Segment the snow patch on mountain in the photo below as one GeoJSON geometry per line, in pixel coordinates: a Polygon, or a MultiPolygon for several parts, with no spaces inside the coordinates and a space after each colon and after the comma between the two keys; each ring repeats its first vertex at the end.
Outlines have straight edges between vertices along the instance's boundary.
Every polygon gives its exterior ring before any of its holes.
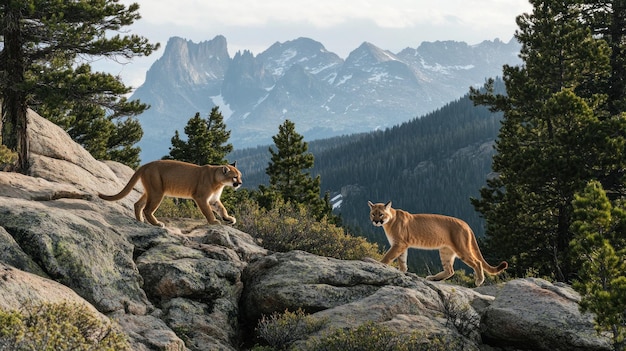
{"type": "Polygon", "coordinates": [[[230,106],[226,103],[225,102],[222,95],[215,95],[217,96],[212,96],[210,97],[213,102],[215,106],[219,106],[219,110],[222,115],[224,119],[224,121],[226,121],[232,116],[233,112],[230,108],[230,106]]]}

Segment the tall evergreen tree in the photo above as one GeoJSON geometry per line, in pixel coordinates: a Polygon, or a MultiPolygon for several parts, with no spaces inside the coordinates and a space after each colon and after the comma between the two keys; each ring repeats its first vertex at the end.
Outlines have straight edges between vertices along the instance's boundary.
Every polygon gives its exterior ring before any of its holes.
{"type": "MultiPolygon", "coordinates": [[[[47,67],[35,68],[27,74],[27,79],[33,83],[33,98],[29,105],[39,114],[65,129],[72,138],[98,159],[113,160],[135,167],[139,164],[140,149],[135,145],[144,134],[139,121],[133,117],[143,112],[148,106],[137,100],[129,101],[123,95],[130,92],[131,88],[124,85],[118,78],[106,73],[93,72],[88,64],[83,64],[78,67],[47,67]],[[40,75],[33,75],[33,71],[39,69],[40,75]]],[[[71,65],[70,61],[64,64],[71,65]]]]}
{"type": "Polygon", "coordinates": [[[230,136],[230,131],[227,131],[219,107],[215,106],[212,109],[210,114],[207,119],[201,118],[200,113],[196,113],[188,122],[184,129],[187,139],[186,141],[181,139],[177,129],[174,136],[171,140],[170,154],[163,158],[180,160],[200,165],[213,164],[221,164],[225,163],[225,156],[234,149],[231,143],[227,143],[230,136]]]}
{"type": "MultiPolygon", "coordinates": [[[[600,87],[607,97],[602,107],[605,111],[601,118],[606,119],[607,129],[623,137],[625,132],[621,126],[624,112],[626,112],[626,1],[622,0],[612,1],[596,0],[583,2],[584,16],[584,22],[591,27],[593,35],[605,41],[610,48],[610,74],[600,87]]],[[[626,159],[623,153],[615,154],[611,164],[611,169],[599,179],[604,188],[613,198],[617,196],[626,197],[626,183],[625,179],[626,159]]]]}
{"type": "Polygon", "coordinates": [[[265,172],[270,176],[270,189],[261,188],[261,192],[265,194],[275,192],[284,200],[293,204],[300,204],[309,207],[317,217],[331,216],[331,208],[328,194],[324,198],[320,198],[321,188],[321,180],[319,175],[313,179],[307,170],[314,166],[314,154],[307,153],[308,144],[303,141],[303,136],[296,132],[294,123],[287,119],[283,124],[279,126],[279,133],[272,137],[275,144],[276,149],[270,147],[271,160],[265,172]]]}
{"type": "Polygon", "coordinates": [[[573,197],[592,179],[609,179],[623,164],[625,120],[621,115],[611,117],[605,108],[609,94],[602,89],[611,78],[611,49],[603,38],[595,36],[589,24],[581,20],[587,8],[578,1],[546,1],[532,0],[534,12],[517,17],[519,29],[515,36],[522,44],[521,56],[525,65],[516,67],[504,66],[503,73],[507,96],[493,94],[491,81],[487,86],[486,94],[472,88],[471,95],[475,103],[489,106],[494,111],[504,111],[504,116],[493,161],[493,168],[499,176],[488,181],[487,187],[481,190],[481,198],[473,200],[474,207],[487,219],[487,250],[509,260],[516,275],[523,275],[530,267],[538,270],[540,274],[553,276],[559,280],[570,280],[577,269],[568,244],[574,238],[571,230],[573,197]]]}
{"type": "Polygon", "coordinates": [[[145,110],[147,106],[137,101],[128,101],[122,96],[132,89],[123,85],[118,77],[107,74],[91,72],[88,60],[92,58],[121,58],[130,59],[136,56],[148,55],[159,46],[150,44],[145,38],[134,35],[110,35],[133,23],[140,18],[137,4],[126,5],[118,4],[119,0],[1,0],[0,5],[0,38],[4,44],[0,56],[0,93],[2,100],[2,143],[11,149],[19,151],[19,167],[21,171],[27,171],[28,145],[26,133],[26,111],[28,107],[33,107],[63,127],[90,151],[92,145],[83,141],[101,138],[93,150],[96,157],[120,160],[131,165],[137,164],[139,149],[129,147],[141,138],[141,129],[137,121],[131,118],[145,110]],[[100,128],[112,131],[108,136],[100,128]]]}
{"type": "Polygon", "coordinates": [[[581,1],[583,19],[584,23],[590,26],[594,35],[603,39],[609,46],[611,50],[610,58],[611,74],[604,83],[603,90],[607,92],[608,98],[606,102],[608,106],[606,107],[609,112],[609,116],[616,115],[626,110],[626,69],[626,1],[622,0],[613,1],[599,0],[594,0],[590,1],[581,1]]]}
{"type": "Polygon", "coordinates": [[[596,326],[599,332],[608,332],[612,334],[614,350],[626,351],[626,210],[620,206],[613,206],[606,195],[599,181],[591,181],[581,194],[576,195],[573,203],[574,209],[574,220],[571,228],[575,235],[571,243],[572,250],[580,262],[580,268],[573,286],[581,295],[581,310],[594,313],[596,326]]]}

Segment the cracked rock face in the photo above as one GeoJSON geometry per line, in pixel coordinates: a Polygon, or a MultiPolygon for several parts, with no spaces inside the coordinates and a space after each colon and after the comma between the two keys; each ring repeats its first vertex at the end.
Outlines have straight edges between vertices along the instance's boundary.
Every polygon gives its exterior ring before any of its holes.
{"type": "Polygon", "coordinates": [[[171,224],[165,229],[136,222],[131,205],[140,197],[137,190],[120,202],[106,202],[95,196],[98,191],[113,193],[119,190],[134,171],[117,163],[96,161],[57,127],[42,119],[31,111],[29,115],[32,151],[30,175],[0,172],[0,309],[18,309],[26,302],[52,302],[69,301],[86,305],[119,324],[128,336],[134,350],[240,350],[256,343],[254,329],[261,316],[302,309],[316,319],[328,321],[323,328],[295,342],[298,347],[337,328],[351,328],[374,322],[405,334],[418,331],[426,338],[436,338],[461,345],[463,350],[499,349],[570,350],[611,350],[609,341],[595,334],[591,315],[579,313],[579,297],[570,287],[535,279],[518,279],[497,286],[471,289],[444,283],[434,283],[375,262],[344,261],[301,252],[271,253],[259,246],[253,237],[232,227],[204,224],[188,231],[171,224]]]}
{"type": "Polygon", "coordinates": [[[496,343],[520,348],[525,347],[544,350],[587,350],[610,349],[606,340],[598,337],[594,329],[593,318],[592,314],[581,314],[578,303],[580,299],[579,295],[570,287],[564,284],[553,284],[541,279],[530,278],[515,280],[508,283],[499,291],[497,298],[483,313],[481,328],[485,340],[497,340],[496,343]]]}

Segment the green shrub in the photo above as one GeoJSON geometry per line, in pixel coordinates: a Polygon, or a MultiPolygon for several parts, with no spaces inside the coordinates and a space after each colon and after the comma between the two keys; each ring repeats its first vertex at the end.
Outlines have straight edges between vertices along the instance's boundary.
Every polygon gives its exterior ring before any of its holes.
{"type": "MultiPolygon", "coordinates": [[[[189,199],[185,199],[165,197],[155,213],[156,218],[185,219],[206,219],[193,200],[189,199]]],[[[221,201],[229,212],[232,212],[232,209],[238,206],[238,201],[244,201],[248,196],[249,192],[245,189],[235,191],[231,188],[225,187],[221,197],[221,201]]]]}
{"type": "MultiPolygon", "coordinates": [[[[373,322],[368,322],[356,328],[350,329],[336,329],[324,336],[310,339],[301,350],[308,351],[445,351],[464,350],[463,344],[460,340],[444,335],[436,335],[429,337],[418,331],[407,334],[394,331],[385,326],[380,325],[373,322]]],[[[317,320],[299,310],[293,313],[287,311],[283,314],[274,313],[271,317],[263,317],[257,328],[257,335],[266,342],[269,346],[254,346],[253,351],[295,350],[293,343],[299,340],[304,340],[325,326],[327,322],[326,320],[317,320]]]]}
{"type": "Polygon", "coordinates": [[[331,257],[347,260],[368,257],[380,259],[382,256],[377,245],[369,242],[365,238],[352,236],[326,219],[316,220],[306,207],[277,201],[275,205],[269,210],[264,209],[251,199],[240,203],[236,213],[237,221],[236,227],[241,230],[261,239],[263,247],[272,251],[285,252],[293,250],[300,250],[322,256],[331,257]]]}
{"type": "Polygon", "coordinates": [[[462,350],[462,345],[456,340],[451,340],[445,337],[426,338],[422,333],[417,331],[408,335],[396,332],[384,326],[370,322],[362,325],[354,329],[338,329],[326,336],[308,343],[306,349],[308,351],[419,351],[462,350]]]}
{"type": "Polygon", "coordinates": [[[8,165],[12,164],[16,162],[18,158],[18,153],[14,152],[9,149],[4,145],[0,145],[0,170],[4,168],[3,165],[8,165]]]}
{"type": "Polygon", "coordinates": [[[203,219],[205,218],[193,200],[185,199],[180,199],[165,197],[159,207],[155,213],[156,218],[180,218],[203,219]]]}
{"type": "Polygon", "coordinates": [[[551,282],[556,282],[556,280],[554,274],[553,274],[549,276],[540,274],[538,269],[534,267],[530,267],[526,269],[524,276],[524,278],[537,278],[545,280],[551,282]]]}
{"type": "MultiPolygon", "coordinates": [[[[295,250],[300,250],[323,256],[347,260],[368,257],[380,260],[382,255],[377,244],[368,242],[365,238],[352,236],[326,218],[317,221],[309,209],[301,205],[294,205],[277,200],[271,209],[267,210],[259,205],[245,190],[235,192],[225,192],[222,200],[229,211],[237,220],[235,227],[262,240],[262,246],[270,251],[284,252],[295,250]]],[[[165,198],[155,214],[156,218],[179,218],[204,219],[203,215],[192,200],[165,198]]]]}
{"type": "Polygon", "coordinates": [[[104,351],[132,350],[124,334],[115,329],[110,323],[103,322],[84,305],[65,303],[55,303],[27,304],[21,311],[13,310],[9,311],[0,309],[0,350],[24,351],[28,350],[49,351],[81,350],[104,351]]]}
{"type": "Polygon", "coordinates": [[[306,314],[300,308],[294,312],[285,311],[283,314],[274,313],[269,317],[263,316],[259,322],[256,331],[259,338],[264,340],[270,347],[257,346],[254,351],[269,350],[286,350],[296,341],[304,338],[310,334],[320,330],[328,322],[325,320],[317,320],[306,314]]]}

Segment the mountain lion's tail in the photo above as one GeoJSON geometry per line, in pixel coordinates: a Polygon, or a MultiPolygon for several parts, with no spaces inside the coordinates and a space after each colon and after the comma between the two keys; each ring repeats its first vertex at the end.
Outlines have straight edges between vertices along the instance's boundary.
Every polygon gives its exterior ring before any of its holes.
{"type": "Polygon", "coordinates": [[[492,266],[488,263],[486,261],[482,255],[482,254],[478,245],[475,235],[472,235],[473,239],[473,244],[474,250],[477,254],[478,256],[481,260],[483,265],[483,269],[488,273],[494,275],[498,274],[505,270],[507,267],[508,269],[508,264],[506,261],[502,261],[497,267],[492,266]]]}
{"type": "Polygon", "coordinates": [[[99,192],[98,196],[102,199],[109,201],[115,201],[121,199],[129,194],[132,190],[134,186],[140,178],[143,172],[143,167],[140,167],[133,175],[129,181],[126,185],[118,194],[112,195],[105,195],[99,192]]]}
{"type": "Polygon", "coordinates": [[[485,271],[493,275],[498,274],[505,270],[507,267],[508,269],[508,264],[506,261],[502,261],[497,267],[494,267],[490,265],[485,261],[483,261],[484,266],[483,266],[485,271]]]}

